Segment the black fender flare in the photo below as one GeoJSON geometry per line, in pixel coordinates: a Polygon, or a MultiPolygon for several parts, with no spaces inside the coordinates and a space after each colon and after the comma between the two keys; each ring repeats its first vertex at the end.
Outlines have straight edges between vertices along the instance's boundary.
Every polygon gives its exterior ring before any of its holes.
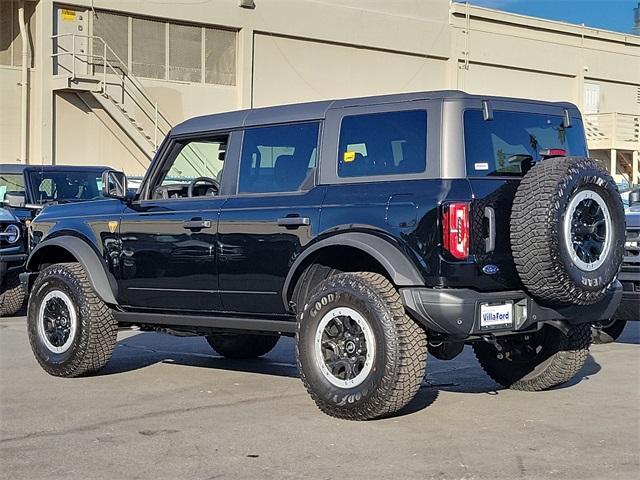
{"type": "Polygon", "coordinates": [[[293,287],[292,282],[303,262],[315,253],[324,248],[332,246],[349,246],[365,252],[378,261],[389,275],[393,284],[400,287],[417,286],[424,286],[424,279],[415,265],[397,246],[381,237],[371,234],[360,232],[349,232],[331,236],[317,242],[305,249],[295,260],[289,270],[283,287],[282,296],[284,305],[288,310],[289,291],[293,287]]]}
{"type": "Polygon", "coordinates": [[[77,237],[68,235],[64,235],[45,240],[38,244],[33,250],[29,256],[26,265],[27,270],[31,272],[34,270],[34,266],[33,259],[36,258],[38,252],[48,247],[56,246],[62,248],[67,251],[76,258],[79,263],[83,266],[87,274],[88,278],[96,293],[105,303],[115,305],[119,304],[116,299],[117,293],[117,284],[112,274],[108,271],[106,266],[92,247],[85,241],[77,237]]]}

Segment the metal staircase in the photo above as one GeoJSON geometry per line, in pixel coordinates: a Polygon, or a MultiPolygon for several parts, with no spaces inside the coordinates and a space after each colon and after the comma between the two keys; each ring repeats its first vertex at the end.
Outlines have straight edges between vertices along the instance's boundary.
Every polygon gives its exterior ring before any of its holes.
{"type": "Polygon", "coordinates": [[[120,128],[142,153],[149,159],[153,157],[159,143],[170,130],[172,126],[168,119],[159,111],[157,101],[147,92],[142,84],[130,71],[127,65],[101,37],[69,33],[52,36],[53,44],[52,58],[54,62],[54,90],[74,92],[93,111],[96,102],[120,128]]]}

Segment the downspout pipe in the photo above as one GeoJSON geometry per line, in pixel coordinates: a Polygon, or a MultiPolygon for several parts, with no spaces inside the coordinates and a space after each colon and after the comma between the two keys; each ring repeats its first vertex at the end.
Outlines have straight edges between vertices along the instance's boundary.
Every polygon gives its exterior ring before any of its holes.
{"type": "Polygon", "coordinates": [[[23,0],[19,4],[18,15],[19,28],[22,41],[22,55],[21,78],[21,127],[20,150],[20,163],[28,163],[27,153],[28,141],[28,102],[29,82],[28,78],[29,56],[29,41],[25,19],[25,1],[23,0]]]}

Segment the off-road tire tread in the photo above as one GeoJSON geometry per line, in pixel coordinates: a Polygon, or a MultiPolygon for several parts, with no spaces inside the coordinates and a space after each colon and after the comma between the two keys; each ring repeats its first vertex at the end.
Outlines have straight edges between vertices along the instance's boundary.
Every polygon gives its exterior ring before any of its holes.
{"type": "Polygon", "coordinates": [[[6,280],[6,289],[0,296],[0,317],[13,315],[20,311],[25,302],[26,294],[17,276],[11,275],[6,280]]]}
{"type": "MultiPolygon", "coordinates": [[[[43,270],[36,280],[32,291],[36,291],[49,275],[55,272],[64,276],[71,282],[75,282],[84,299],[83,305],[75,305],[79,308],[78,319],[84,329],[89,332],[86,346],[82,352],[78,352],[65,368],[53,367],[36,356],[42,368],[52,375],[64,377],[75,377],[93,374],[102,369],[110,359],[114,350],[117,338],[118,325],[110,309],[95,292],[82,265],[78,263],[58,263],[50,266],[43,270]]],[[[35,340],[30,334],[30,343],[35,351],[35,340]]]]}
{"type": "MultiPolygon", "coordinates": [[[[374,419],[390,415],[402,409],[413,399],[419,389],[425,374],[427,355],[427,338],[424,330],[406,314],[397,289],[382,275],[371,272],[338,273],[323,281],[313,297],[320,295],[331,286],[341,286],[354,288],[364,294],[368,293],[377,297],[380,303],[379,307],[386,308],[391,315],[380,315],[384,320],[383,328],[387,333],[385,340],[388,348],[392,350],[395,361],[390,370],[384,377],[378,389],[365,404],[349,409],[343,409],[327,402],[318,396],[308,383],[300,361],[299,348],[300,342],[296,342],[296,355],[300,377],[307,391],[320,410],[329,415],[348,420],[365,420],[374,419]]],[[[297,336],[299,338],[302,315],[298,313],[297,336]]]]}
{"type": "Polygon", "coordinates": [[[509,376],[509,361],[501,361],[502,368],[494,368],[495,364],[487,363],[487,350],[478,350],[478,344],[473,343],[473,350],[480,365],[487,375],[497,383],[512,390],[531,391],[540,391],[548,389],[566,382],[573,378],[583,367],[588,357],[591,340],[590,324],[586,323],[571,327],[567,335],[563,337],[558,351],[551,356],[551,360],[545,368],[537,375],[531,378],[510,381],[509,376]]]}
{"type": "MultiPolygon", "coordinates": [[[[584,169],[595,169],[609,183],[616,185],[610,175],[600,168],[594,160],[581,157],[566,157],[539,162],[534,165],[521,181],[514,199],[511,217],[511,246],[516,269],[523,284],[533,296],[542,301],[554,304],[568,304],[589,305],[600,301],[606,294],[609,285],[604,286],[598,291],[589,291],[582,289],[571,280],[560,262],[558,244],[561,213],[557,211],[558,205],[558,193],[567,189],[573,175],[584,169]]],[[[612,258],[609,260],[621,262],[623,252],[619,249],[619,258],[612,258]]]]}

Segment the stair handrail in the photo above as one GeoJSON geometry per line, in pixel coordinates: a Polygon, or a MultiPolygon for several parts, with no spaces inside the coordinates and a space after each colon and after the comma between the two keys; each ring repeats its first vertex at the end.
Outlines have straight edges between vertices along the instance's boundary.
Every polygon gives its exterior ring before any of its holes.
{"type": "Polygon", "coordinates": [[[64,37],[72,37],[72,51],[52,52],[51,57],[55,58],[69,55],[73,58],[71,76],[72,80],[76,78],[75,65],[75,60],[78,56],[87,60],[100,59],[103,67],[103,77],[101,81],[103,93],[107,92],[107,66],[117,77],[121,77],[123,86],[126,78],[133,85],[140,95],[150,108],[146,108],[139,104],[143,112],[154,125],[154,146],[157,148],[158,131],[164,135],[172,128],[172,124],[158,109],[157,101],[153,100],[139,81],[131,72],[127,65],[108,44],[101,36],[72,33],[65,33],[61,34],[52,35],[51,38],[56,44],[56,51],[59,47],[58,39],[64,37]],[[91,53],[76,52],[76,38],[84,38],[93,40],[97,40],[102,43],[102,55],[91,53]],[[107,59],[107,50],[118,62],[117,68],[107,59]],[[166,129],[160,126],[159,120],[164,121],[166,129]],[[125,75],[120,76],[120,72],[125,75]]]}

